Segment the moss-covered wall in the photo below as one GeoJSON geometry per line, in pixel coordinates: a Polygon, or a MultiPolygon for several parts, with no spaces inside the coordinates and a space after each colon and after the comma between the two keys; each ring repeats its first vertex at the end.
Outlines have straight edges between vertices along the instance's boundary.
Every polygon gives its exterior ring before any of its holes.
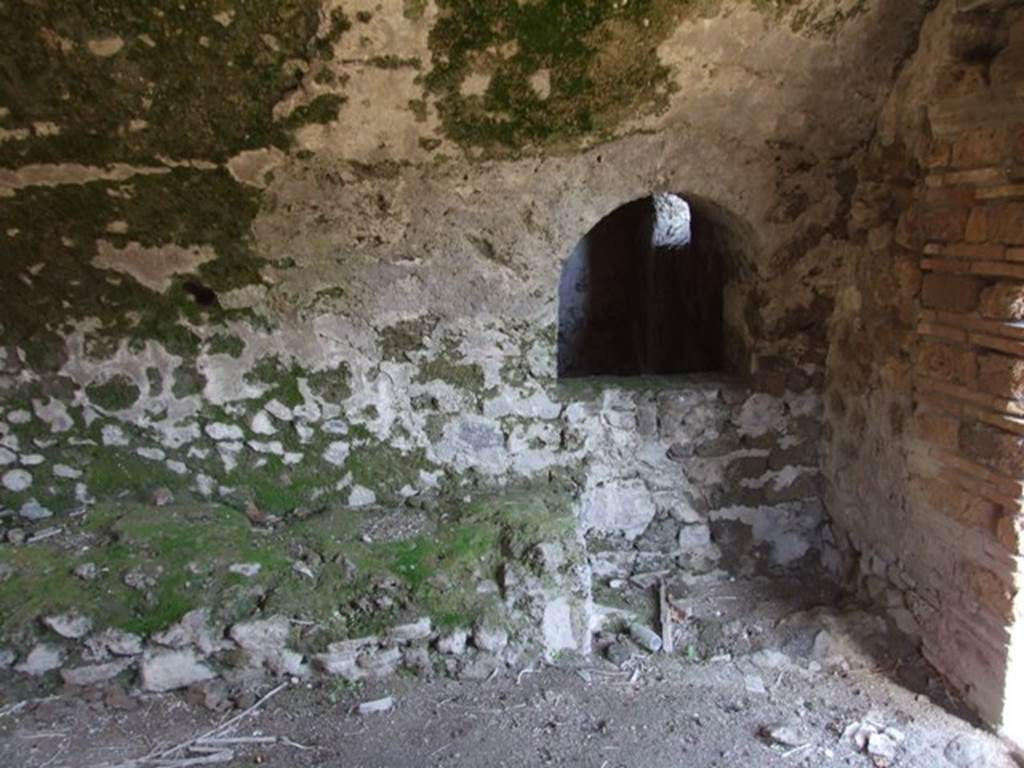
{"type": "Polygon", "coordinates": [[[726,302],[757,387],[777,395],[819,388],[824,357],[824,320],[831,308],[856,162],[892,73],[911,45],[923,10],[890,0],[545,0],[532,3],[386,0],[225,0],[191,3],[108,0],[80,8],[41,2],[0,2],[0,222],[0,465],[3,521],[61,515],[123,493],[143,495],[156,486],[281,514],[331,504],[391,503],[423,489],[537,476],[575,462],[556,423],[570,399],[554,382],[555,299],[560,265],[578,238],[607,211],[652,191],[671,190],[708,203],[745,261],[726,302]]]}

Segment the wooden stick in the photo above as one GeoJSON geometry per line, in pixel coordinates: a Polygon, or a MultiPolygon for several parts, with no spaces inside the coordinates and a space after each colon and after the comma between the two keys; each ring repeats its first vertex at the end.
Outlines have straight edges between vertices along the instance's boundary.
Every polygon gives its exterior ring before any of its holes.
{"type": "Polygon", "coordinates": [[[196,758],[202,761],[198,762],[191,758],[177,758],[171,757],[176,753],[185,751],[192,746],[208,740],[224,736],[226,731],[259,708],[272,697],[288,686],[288,681],[279,685],[266,694],[250,707],[221,724],[206,732],[169,748],[163,749],[156,748],[146,755],[119,764],[116,768],[133,768],[140,765],[155,765],[172,766],[176,768],[213,762],[225,762],[234,758],[230,756],[225,760],[209,760],[205,758],[196,758]]]}
{"type": "Polygon", "coordinates": [[[672,608],[668,600],[667,587],[665,580],[661,579],[659,587],[660,623],[661,627],[662,647],[662,652],[671,655],[674,651],[674,635],[672,625],[672,608]]]}
{"type": "Polygon", "coordinates": [[[153,760],[150,764],[167,768],[187,768],[190,766],[216,764],[229,762],[234,759],[234,753],[230,750],[225,750],[216,753],[199,757],[191,757],[175,759],[161,759],[153,760]]]}

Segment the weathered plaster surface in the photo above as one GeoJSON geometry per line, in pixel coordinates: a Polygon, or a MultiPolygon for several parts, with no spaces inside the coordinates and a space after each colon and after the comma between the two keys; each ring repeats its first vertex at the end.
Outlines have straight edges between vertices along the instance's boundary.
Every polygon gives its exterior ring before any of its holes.
{"type": "MultiPolygon", "coordinates": [[[[475,487],[568,480],[596,573],[605,579],[670,563],[695,572],[790,567],[813,558],[822,541],[818,458],[829,317],[835,305],[858,306],[841,267],[860,247],[846,227],[859,164],[894,76],[913,44],[928,3],[881,0],[562,2],[260,2],[245,5],[154,3],[152,17],[107,1],[90,17],[0,6],[0,21],[24,42],[1,63],[25,81],[0,80],[0,306],[0,458],[11,477],[0,497],[4,524],[90,508],[96,501],[165,485],[176,492],[284,516],[339,507],[407,507],[426,496],[457,497],[475,487]],[[714,229],[730,265],[725,312],[742,381],[600,382],[581,390],[555,381],[557,289],[561,264],[590,226],[624,202],[658,192],[680,193],[714,229]]],[[[554,645],[565,638],[566,607],[555,595],[542,606],[554,645]]]]}

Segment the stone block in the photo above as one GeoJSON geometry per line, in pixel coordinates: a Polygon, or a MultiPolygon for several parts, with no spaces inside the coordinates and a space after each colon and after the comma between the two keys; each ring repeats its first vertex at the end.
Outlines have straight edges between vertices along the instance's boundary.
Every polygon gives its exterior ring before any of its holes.
{"type": "Polygon", "coordinates": [[[977,363],[974,352],[970,349],[957,345],[931,340],[921,340],[914,352],[914,361],[917,368],[923,374],[949,382],[963,385],[971,383],[975,379],[977,363]]]}
{"type": "Polygon", "coordinates": [[[998,164],[1011,154],[1013,143],[1013,137],[1008,129],[1000,127],[985,127],[966,131],[957,138],[953,146],[952,155],[952,165],[958,167],[969,167],[998,164]]]}
{"type": "Polygon", "coordinates": [[[146,655],[142,662],[140,673],[140,686],[145,692],[165,692],[178,689],[213,678],[214,674],[193,651],[189,650],[159,652],[146,655]]]}
{"type": "Polygon", "coordinates": [[[919,409],[915,412],[913,419],[913,430],[916,437],[937,446],[949,449],[956,449],[958,445],[958,435],[960,427],[960,420],[944,412],[919,409]]]}
{"type": "Polygon", "coordinates": [[[769,468],[774,471],[779,471],[788,466],[814,466],[818,464],[819,458],[818,445],[813,441],[807,441],[787,448],[779,447],[771,451],[768,462],[769,468]]]}
{"type": "Polygon", "coordinates": [[[959,431],[959,446],[966,456],[980,463],[990,466],[1011,477],[1018,478],[1024,477],[1024,437],[1005,431],[984,423],[973,422],[963,424],[959,431]]]}
{"type": "Polygon", "coordinates": [[[642,534],[656,515],[657,509],[650,491],[641,480],[633,479],[596,484],[584,490],[581,501],[581,521],[585,530],[593,530],[603,533],[620,533],[631,540],[642,534]]]}
{"type": "Polygon", "coordinates": [[[726,468],[724,475],[724,481],[728,484],[737,484],[746,479],[760,478],[768,469],[767,456],[744,456],[731,461],[726,468]]]}
{"type": "Polygon", "coordinates": [[[980,355],[978,359],[978,388],[983,392],[1011,399],[1024,398],[1024,359],[1017,358],[999,354],[990,353],[980,355]]]}
{"type": "Polygon", "coordinates": [[[950,186],[935,186],[927,188],[925,194],[925,204],[930,207],[969,207],[976,201],[975,186],[965,184],[950,186]]]}
{"type": "Polygon", "coordinates": [[[894,241],[899,245],[905,248],[913,249],[918,246],[918,233],[920,222],[920,214],[916,209],[910,208],[904,210],[899,216],[894,234],[894,241]]]}
{"type": "Polygon", "coordinates": [[[1014,245],[1024,244],[1024,201],[1002,203],[990,206],[988,213],[988,233],[990,241],[1014,245]]]}
{"type": "Polygon", "coordinates": [[[949,141],[939,138],[934,138],[931,142],[926,152],[924,160],[925,165],[930,168],[940,168],[948,165],[951,158],[952,146],[949,141]]]}
{"type": "Polygon", "coordinates": [[[965,236],[966,242],[977,243],[986,241],[988,234],[988,220],[986,207],[977,206],[971,209],[966,228],[965,236]]]}
{"type": "Polygon", "coordinates": [[[982,285],[979,279],[971,276],[942,273],[929,273],[923,277],[921,297],[922,305],[927,308],[953,312],[969,312],[977,307],[982,285]]]}
{"type": "Polygon", "coordinates": [[[1013,575],[1007,574],[1005,579],[990,570],[974,564],[967,564],[965,569],[971,594],[977,601],[1001,618],[1011,621],[1013,612],[1013,591],[1011,585],[1013,575]]]}
{"type": "Polygon", "coordinates": [[[977,529],[989,529],[998,510],[995,504],[976,495],[944,481],[937,477],[931,478],[920,478],[914,481],[914,489],[924,497],[929,512],[935,511],[965,527],[977,529]]]}
{"type": "Polygon", "coordinates": [[[1005,320],[1024,320],[1024,284],[1018,283],[997,283],[984,290],[981,294],[979,306],[979,313],[986,318],[1005,320]]]}
{"type": "Polygon", "coordinates": [[[949,242],[961,240],[965,234],[967,220],[969,216],[969,209],[962,207],[944,207],[934,209],[924,212],[921,216],[921,222],[922,232],[928,240],[949,242]]]}
{"type": "Polygon", "coordinates": [[[1004,257],[1005,249],[1003,245],[995,243],[955,243],[944,246],[942,250],[942,255],[947,258],[985,260],[998,260],[1004,257]]]}
{"type": "Polygon", "coordinates": [[[1000,515],[996,525],[996,537],[999,543],[1009,552],[1014,553],[1018,553],[1024,540],[1019,523],[1015,521],[1014,515],[1005,513],[1000,515]]]}

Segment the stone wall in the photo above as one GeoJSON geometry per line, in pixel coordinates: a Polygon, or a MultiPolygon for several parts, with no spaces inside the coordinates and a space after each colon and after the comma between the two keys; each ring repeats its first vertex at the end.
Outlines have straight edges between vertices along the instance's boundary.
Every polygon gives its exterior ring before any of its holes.
{"type": "MultiPolygon", "coordinates": [[[[817,444],[820,437],[820,399],[810,391],[775,397],[711,378],[691,378],[657,383],[654,389],[606,389],[594,399],[573,403],[567,408],[565,434],[570,444],[578,446],[581,475],[579,518],[597,578],[622,578],[671,568],[693,575],[720,568],[735,574],[749,574],[809,564],[819,555],[821,516],[817,444]]],[[[599,390],[604,385],[598,381],[588,386],[599,390]]]]}
{"type": "Polygon", "coordinates": [[[853,224],[865,240],[864,251],[850,268],[851,283],[833,322],[828,394],[827,506],[833,517],[842,549],[856,560],[832,559],[907,630],[919,636],[926,655],[987,719],[1020,741],[1020,715],[1010,700],[1021,671],[1010,660],[1010,638],[1019,615],[1021,506],[1024,472],[1021,304],[1024,289],[1024,103],[1020,96],[1024,73],[1024,14],[1010,3],[942,3],[924,27],[920,49],[895,89],[857,191],[853,224]]]}
{"type": "Polygon", "coordinates": [[[673,11],[652,2],[644,19],[615,6],[564,31],[583,58],[566,62],[529,39],[529,21],[496,4],[490,38],[474,38],[456,4],[344,6],[296,1],[266,13],[242,7],[181,15],[175,3],[149,20],[111,6],[94,19],[8,13],[25,50],[11,53],[0,105],[0,206],[5,221],[0,356],[4,520],[40,520],[87,508],[91,501],[159,486],[278,513],[331,504],[389,503],[439,485],[535,474],[566,463],[552,419],[562,410],[554,390],[557,283],[561,265],[583,233],[618,205],[661,189],[683,192],[743,257],[725,298],[735,366],[772,394],[821,388],[825,326],[835,286],[829,266],[850,192],[851,152],[868,136],[889,75],[906,52],[924,10],[898,2],[848,3],[829,16],[819,2],[772,4],[739,2],[673,11]],[[595,83],[621,84],[617,45],[649,44],[656,93],[628,89],[629,119],[587,89],[573,101],[566,78],[581,71],[595,83]],[[545,124],[495,130],[494,120],[509,119],[500,86],[526,67],[550,79],[547,93],[522,94],[545,124]],[[66,90],[73,81],[94,84],[94,105],[30,96],[66,90]],[[857,98],[839,110],[830,87],[839,73],[857,98]],[[230,110],[213,83],[227,70],[234,77],[230,110]],[[601,28],[607,58],[573,38],[590,34],[601,28]],[[786,82],[768,103],[756,101],[758,83],[786,82]],[[178,81],[195,86],[174,111],[178,81]],[[590,123],[566,121],[571,111],[589,110],[590,123]],[[237,71],[253,66],[253,83],[237,71]]]}
{"type": "MultiPolygon", "coordinates": [[[[878,113],[932,3],[901,0],[775,0],[504,3],[299,0],[135,5],[107,0],[88,15],[71,7],[0,4],[0,24],[16,44],[0,60],[0,518],[4,528],[75,527],[110,500],[137,504],[164,487],[185,505],[213,501],[285,528],[375,510],[408,510],[521,484],[543,487],[566,479],[600,579],[680,564],[688,574],[797,566],[820,549],[819,440],[827,356],[847,354],[831,318],[859,309],[856,286],[871,276],[846,274],[862,246],[848,219],[863,214],[853,193],[878,113]],[[662,191],[683,195],[731,259],[724,299],[727,366],[747,381],[595,382],[582,392],[557,381],[557,289],[562,263],[591,226],[622,204],[662,191]]],[[[172,607],[130,602],[151,630],[178,620],[172,607]]],[[[843,337],[882,355],[894,337],[879,335],[843,337]]],[[[18,570],[0,594],[18,600],[18,570]]],[[[161,524],[181,523],[178,507],[161,524]]],[[[886,247],[884,230],[868,244],[886,247]]]]}

